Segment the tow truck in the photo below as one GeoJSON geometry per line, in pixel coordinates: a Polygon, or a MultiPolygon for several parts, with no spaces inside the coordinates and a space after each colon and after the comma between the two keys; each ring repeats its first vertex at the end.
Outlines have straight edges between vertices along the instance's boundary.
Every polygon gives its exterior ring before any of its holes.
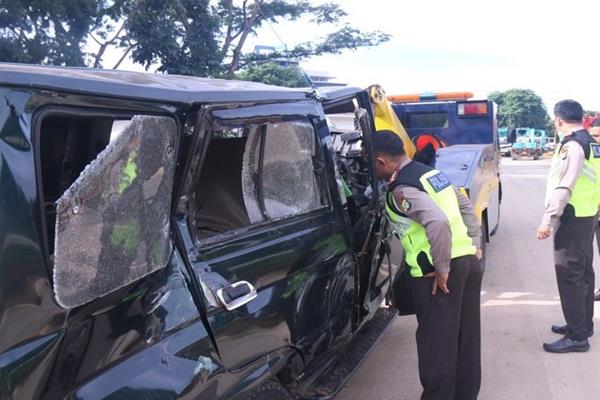
{"type": "Polygon", "coordinates": [[[485,248],[491,237],[498,230],[502,195],[502,189],[500,173],[500,152],[497,122],[497,106],[492,100],[470,100],[474,95],[469,92],[447,92],[388,96],[388,100],[392,102],[392,107],[416,148],[415,158],[419,159],[424,152],[435,151],[431,164],[446,174],[454,185],[464,192],[472,201],[481,224],[482,234],[481,247],[483,251],[482,267],[485,268],[485,248]]]}
{"type": "Polygon", "coordinates": [[[512,160],[522,159],[524,157],[536,160],[543,156],[546,149],[547,142],[548,142],[545,130],[530,128],[516,128],[516,139],[511,148],[510,153],[512,160]]]}

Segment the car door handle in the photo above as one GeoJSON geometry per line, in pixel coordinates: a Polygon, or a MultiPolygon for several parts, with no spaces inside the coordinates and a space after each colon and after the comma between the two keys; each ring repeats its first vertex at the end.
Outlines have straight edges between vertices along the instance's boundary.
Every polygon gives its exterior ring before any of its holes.
{"type": "Polygon", "coordinates": [[[254,287],[248,281],[240,281],[224,287],[216,291],[218,299],[227,310],[231,311],[248,303],[257,297],[257,293],[254,287]]]}

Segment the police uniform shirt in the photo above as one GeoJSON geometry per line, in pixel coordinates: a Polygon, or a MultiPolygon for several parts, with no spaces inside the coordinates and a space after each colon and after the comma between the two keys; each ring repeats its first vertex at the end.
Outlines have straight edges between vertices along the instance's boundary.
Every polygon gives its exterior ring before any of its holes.
{"type": "MultiPolygon", "coordinates": [[[[555,229],[558,219],[562,214],[571,197],[573,189],[582,171],[585,160],[584,152],[580,144],[574,141],[567,141],[561,148],[559,155],[560,159],[558,164],[552,167],[560,169],[556,173],[558,174],[559,182],[557,186],[551,194],[547,202],[542,220],[542,225],[550,225],[555,229]]],[[[574,132],[584,128],[580,128],[573,131],[574,132]]]]}
{"type": "MultiPolygon", "coordinates": [[[[394,198],[399,209],[409,218],[422,225],[425,229],[427,238],[431,247],[430,251],[436,271],[443,272],[450,272],[452,236],[449,221],[445,214],[427,193],[412,186],[400,185],[393,190],[394,198]]],[[[467,227],[468,235],[472,240],[475,247],[480,248],[480,227],[479,222],[474,212],[474,208],[470,200],[461,192],[455,188],[459,208],[464,222],[467,227]]],[[[399,173],[411,160],[407,159],[399,165],[399,173]]]]}

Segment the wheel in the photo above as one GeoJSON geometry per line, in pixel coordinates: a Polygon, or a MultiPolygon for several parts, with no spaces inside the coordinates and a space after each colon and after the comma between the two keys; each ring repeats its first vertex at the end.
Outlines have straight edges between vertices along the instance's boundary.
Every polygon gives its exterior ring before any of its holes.
{"type": "Polygon", "coordinates": [[[294,398],[289,392],[278,383],[274,381],[267,381],[245,398],[245,400],[293,400],[294,398]]]}
{"type": "Polygon", "coordinates": [[[480,247],[482,252],[482,256],[480,260],[480,264],[482,272],[484,272],[486,267],[486,253],[487,243],[486,239],[488,234],[487,223],[484,221],[482,221],[481,228],[481,238],[480,247]]]}

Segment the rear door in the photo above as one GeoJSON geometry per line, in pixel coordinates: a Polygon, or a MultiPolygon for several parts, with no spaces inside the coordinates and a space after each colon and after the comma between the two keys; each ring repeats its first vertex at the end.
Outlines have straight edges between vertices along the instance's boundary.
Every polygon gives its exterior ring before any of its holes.
{"type": "Polygon", "coordinates": [[[481,101],[459,101],[437,102],[407,103],[394,104],[393,108],[402,122],[410,137],[414,139],[425,134],[432,134],[441,138],[449,145],[464,144],[498,144],[494,102],[483,100],[481,101]]]}
{"type": "Polygon", "coordinates": [[[17,249],[7,265],[4,251],[0,251],[0,270],[11,272],[14,293],[5,298],[6,312],[0,310],[4,343],[9,339],[17,346],[0,356],[1,375],[10,377],[10,387],[0,388],[0,399],[15,396],[19,398],[147,398],[168,392],[172,397],[182,396],[192,386],[199,388],[220,371],[218,358],[192,297],[181,253],[172,243],[172,201],[180,158],[179,153],[183,122],[178,113],[162,111],[160,104],[132,107],[128,102],[111,99],[111,107],[98,108],[99,99],[63,94],[32,93],[28,90],[20,96],[28,104],[60,103],[34,109],[23,126],[31,127],[32,146],[28,147],[32,158],[24,172],[33,188],[31,192],[39,208],[39,215],[29,206],[28,215],[35,216],[35,222],[25,222],[18,208],[13,207],[22,229],[39,232],[33,239],[12,241],[17,249]],[[48,251],[40,255],[39,267],[31,262],[39,257],[27,255],[31,246],[48,251]],[[51,270],[50,281],[33,271],[33,267],[51,270]]]}
{"type": "Polygon", "coordinates": [[[352,325],[352,308],[355,290],[355,265],[345,227],[336,193],[331,159],[320,140],[328,134],[319,105],[309,101],[296,104],[207,109],[202,126],[202,135],[189,175],[187,213],[180,221],[180,230],[187,243],[191,263],[206,303],[208,320],[223,362],[228,369],[236,369],[268,353],[302,350],[307,361],[315,354],[323,354],[337,342],[350,334],[352,325]]]}

